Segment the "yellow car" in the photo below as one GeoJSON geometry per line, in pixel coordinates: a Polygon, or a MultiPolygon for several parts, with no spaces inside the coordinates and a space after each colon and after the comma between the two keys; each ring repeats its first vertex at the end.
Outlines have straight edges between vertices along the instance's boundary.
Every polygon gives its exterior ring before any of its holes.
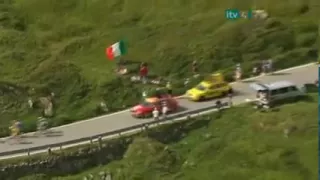
{"type": "Polygon", "coordinates": [[[195,101],[199,101],[212,98],[224,96],[230,93],[233,91],[231,86],[226,82],[224,80],[223,76],[219,73],[215,74],[213,74],[204,80],[199,84],[186,92],[186,96],[191,100],[195,101]]]}

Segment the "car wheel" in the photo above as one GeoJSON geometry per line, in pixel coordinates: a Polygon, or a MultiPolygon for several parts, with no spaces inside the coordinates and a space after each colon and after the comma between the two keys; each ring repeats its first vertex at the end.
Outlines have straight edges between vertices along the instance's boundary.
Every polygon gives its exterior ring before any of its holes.
{"type": "Polygon", "coordinates": [[[178,109],[178,107],[174,107],[174,108],[170,110],[170,113],[176,112],[178,109]]]}
{"type": "Polygon", "coordinates": [[[142,117],[145,119],[150,117],[150,114],[146,114],[142,117]]]}
{"type": "Polygon", "coordinates": [[[224,97],[228,95],[228,91],[225,91],[221,93],[221,96],[224,97]]]}
{"type": "Polygon", "coordinates": [[[200,101],[202,101],[206,99],[202,96],[201,96],[197,99],[200,101]]]}

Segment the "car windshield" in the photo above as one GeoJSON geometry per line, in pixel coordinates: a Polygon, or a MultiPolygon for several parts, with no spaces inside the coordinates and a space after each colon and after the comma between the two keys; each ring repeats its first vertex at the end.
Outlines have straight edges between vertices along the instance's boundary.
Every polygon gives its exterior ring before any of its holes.
{"type": "Polygon", "coordinates": [[[139,104],[146,107],[148,107],[154,106],[154,104],[144,101],[139,104]]]}
{"type": "Polygon", "coordinates": [[[206,87],[200,84],[196,86],[197,91],[198,90],[203,91],[207,88],[206,87]]]}

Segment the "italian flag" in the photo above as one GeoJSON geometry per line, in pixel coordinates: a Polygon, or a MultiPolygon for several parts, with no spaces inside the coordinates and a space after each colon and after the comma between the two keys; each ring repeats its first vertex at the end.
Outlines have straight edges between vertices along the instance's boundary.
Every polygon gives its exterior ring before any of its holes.
{"type": "Polygon", "coordinates": [[[124,55],[126,52],[126,48],[124,43],[122,40],[106,48],[106,52],[105,52],[108,59],[112,60],[117,57],[124,55]]]}

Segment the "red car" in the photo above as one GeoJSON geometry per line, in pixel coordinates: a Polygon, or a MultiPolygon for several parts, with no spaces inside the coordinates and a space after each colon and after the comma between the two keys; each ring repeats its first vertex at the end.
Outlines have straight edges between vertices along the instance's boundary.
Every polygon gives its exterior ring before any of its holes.
{"type": "Polygon", "coordinates": [[[166,101],[167,104],[169,109],[169,112],[172,112],[177,111],[178,107],[178,103],[176,99],[175,99],[169,95],[165,95],[159,98],[157,97],[155,97],[145,99],[145,101],[135,106],[131,109],[131,113],[133,117],[140,118],[145,118],[154,116],[152,114],[152,113],[155,107],[161,112],[161,102],[166,101]]]}

